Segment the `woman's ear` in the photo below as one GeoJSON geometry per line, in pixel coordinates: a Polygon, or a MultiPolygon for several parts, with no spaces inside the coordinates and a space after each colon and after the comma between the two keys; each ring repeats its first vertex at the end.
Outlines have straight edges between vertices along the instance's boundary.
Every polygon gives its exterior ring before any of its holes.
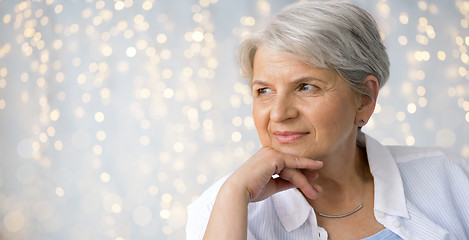
{"type": "Polygon", "coordinates": [[[359,96],[360,100],[358,105],[355,123],[358,127],[363,127],[367,123],[374,111],[378,95],[379,89],[379,82],[376,77],[372,75],[368,75],[363,82],[366,87],[367,94],[362,94],[364,95],[359,96]]]}

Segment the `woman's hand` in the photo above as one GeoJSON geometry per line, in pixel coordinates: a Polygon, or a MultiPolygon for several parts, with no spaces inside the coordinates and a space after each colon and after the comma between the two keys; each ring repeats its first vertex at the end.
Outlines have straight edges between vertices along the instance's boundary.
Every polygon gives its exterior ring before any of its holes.
{"type": "Polygon", "coordinates": [[[263,200],[276,193],[294,187],[298,188],[303,192],[305,196],[312,199],[316,199],[321,188],[312,182],[319,176],[314,170],[322,168],[322,162],[278,152],[272,148],[264,147],[255,154],[240,167],[228,178],[220,189],[214,204],[204,237],[204,239],[246,239],[247,233],[247,225],[248,203],[263,200]],[[279,177],[273,178],[273,174],[278,174],[279,177]]]}
{"type": "Polygon", "coordinates": [[[322,188],[312,182],[318,177],[318,173],[313,171],[319,169],[323,166],[322,162],[296,156],[279,152],[269,147],[264,147],[257,152],[230,176],[225,183],[225,187],[238,189],[247,193],[249,197],[249,202],[261,201],[278,192],[291,188],[299,188],[309,199],[316,199],[322,188]],[[271,177],[275,174],[279,174],[277,178],[271,177]]]}

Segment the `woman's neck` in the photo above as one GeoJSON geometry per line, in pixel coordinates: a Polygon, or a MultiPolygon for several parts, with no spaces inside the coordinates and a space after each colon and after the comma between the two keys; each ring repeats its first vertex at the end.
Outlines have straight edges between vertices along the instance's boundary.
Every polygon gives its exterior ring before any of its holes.
{"type": "Polygon", "coordinates": [[[308,198],[308,201],[312,207],[320,211],[324,209],[325,212],[329,209],[349,209],[355,203],[359,203],[362,197],[363,193],[364,177],[369,169],[367,165],[366,155],[362,149],[356,146],[348,151],[339,151],[343,154],[324,160],[324,167],[319,172],[319,177],[315,182],[323,188],[318,199],[313,201],[308,198]]]}

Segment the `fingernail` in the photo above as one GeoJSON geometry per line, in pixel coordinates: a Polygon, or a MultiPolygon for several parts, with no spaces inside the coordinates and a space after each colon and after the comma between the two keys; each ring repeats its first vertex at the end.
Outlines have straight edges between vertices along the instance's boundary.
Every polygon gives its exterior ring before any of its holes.
{"type": "Polygon", "coordinates": [[[313,184],[313,188],[319,193],[321,193],[323,191],[322,187],[316,184],[313,184]]]}

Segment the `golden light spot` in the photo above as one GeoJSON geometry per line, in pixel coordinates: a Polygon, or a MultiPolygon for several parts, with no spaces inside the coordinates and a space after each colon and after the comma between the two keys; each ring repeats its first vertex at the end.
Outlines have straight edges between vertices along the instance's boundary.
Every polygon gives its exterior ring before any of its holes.
{"type": "Polygon", "coordinates": [[[13,211],[7,214],[6,214],[3,220],[4,225],[7,231],[12,232],[17,232],[23,229],[25,222],[25,218],[21,212],[17,211],[13,211]]]}
{"type": "Polygon", "coordinates": [[[150,138],[147,136],[141,136],[140,139],[140,144],[143,146],[148,146],[150,143],[150,138]]]}
{"type": "Polygon", "coordinates": [[[81,98],[83,103],[89,103],[91,100],[91,95],[89,93],[85,93],[81,96],[83,97],[81,98]]]}
{"type": "Polygon", "coordinates": [[[104,8],[105,4],[106,3],[102,0],[98,0],[100,1],[97,1],[95,5],[96,7],[96,9],[100,9],[104,8]]]}
{"type": "Polygon", "coordinates": [[[144,88],[140,90],[140,94],[139,94],[142,99],[147,99],[151,96],[151,92],[148,88],[144,88]]]}
{"type": "Polygon", "coordinates": [[[202,31],[197,30],[195,31],[191,34],[192,41],[193,40],[197,42],[201,42],[204,38],[204,35],[202,31]]]}
{"type": "Polygon", "coordinates": [[[145,50],[143,49],[147,48],[148,44],[147,41],[143,40],[138,40],[136,44],[137,49],[141,50],[145,50]]]}
{"type": "Polygon", "coordinates": [[[167,49],[163,49],[160,54],[161,58],[166,60],[170,58],[171,56],[171,51],[167,49]]]}
{"type": "Polygon", "coordinates": [[[170,211],[166,209],[164,209],[160,211],[160,217],[163,219],[169,219],[171,215],[170,211]]]}
{"type": "Polygon", "coordinates": [[[444,61],[446,58],[446,53],[443,51],[438,51],[437,55],[439,60],[442,61],[444,61]]]}
{"type": "Polygon", "coordinates": [[[421,97],[418,99],[418,103],[420,107],[425,107],[427,104],[427,99],[425,97],[421,97]]]}
{"type": "Polygon", "coordinates": [[[140,126],[141,128],[147,130],[145,129],[149,129],[151,126],[151,124],[149,120],[145,119],[143,119],[142,121],[141,119],[140,126]]]}
{"type": "Polygon", "coordinates": [[[270,12],[271,8],[270,4],[268,4],[270,3],[264,0],[261,0],[257,2],[257,5],[259,9],[263,12],[267,13],[270,12]]]}
{"type": "Polygon", "coordinates": [[[216,58],[212,57],[211,57],[207,59],[207,66],[212,69],[216,69],[218,66],[218,62],[216,58]]]}
{"type": "Polygon", "coordinates": [[[25,28],[24,32],[23,33],[23,34],[25,38],[29,38],[33,37],[35,33],[35,29],[33,28],[25,28]]]}
{"type": "Polygon", "coordinates": [[[456,40],[457,45],[461,46],[462,44],[463,46],[464,41],[462,37],[461,36],[457,36],[455,40],[456,40]]]}
{"type": "Polygon", "coordinates": [[[101,155],[103,152],[103,148],[99,145],[95,145],[93,148],[93,153],[96,155],[101,155]]]}
{"type": "Polygon", "coordinates": [[[112,212],[115,213],[120,213],[122,210],[122,208],[120,204],[112,204],[111,209],[112,212]]]}
{"type": "Polygon", "coordinates": [[[200,23],[204,20],[204,16],[202,15],[203,14],[197,13],[193,15],[193,18],[192,18],[194,22],[200,23]]]}
{"type": "Polygon", "coordinates": [[[402,122],[403,121],[405,120],[406,116],[407,115],[403,112],[401,111],[396,114],[396,118],[397,120],[402,122]]]}
{"type": "Polygon", "coordinates": [[[172,98],[174,95],[174,90],[170,88],[166,88],[163,92],[163,96],[168,99],[172,98]]]}
{"type": "Polygon", "coordinates": [[[152,9],[153,5],[154,4],[150,1],[146,0],[142,5],[142,9],[147,11],[152,9]]]}
{"type": "Polygon", "coordinates": [[[11,18],[11,15],[10,14],[6,14],[3,18],[3,22],[6,24],[10,22],[11,18]]]}
{"type": "Polygon", "coordinates": [[[421,86],[420,85],[417,89],[417,94],[420,96],[424,96],[426,92],[426,91],[425,87],[421,86]]]}
{"type": "Polygon", "coordinates": [[[407,45],[408,41],[406,36],[399,36],[398,39],[399,44],[403,45],[403,46],[407,45]]]}
{"type": "Polygon", "coordinates": [[[255,20],[254,18],[249,16],[250,17],[243,16],[242,18],[241,16],[240,23],[243,25],[247,26],[251,26],[255,25],[255,20]]]}
{"type": "Polygon", "coordinates": [[[102,141],[104,141],[106,139],[106,135],[105,131],[101,130],[99,130],[96,134],[96,136],[97,140],[102,141]]]}
{"type": "Polygon", "coordinates": [[[167,41],[167,37],[166,35],[161,33],[162,34],[158,34],[156,39],[158,43],[162,44],[166,42],[167,41]]]}
{"type": "Polygon", "coordinates": [[[203,174],[199,174],[196,179],[197,183],[201,184],[205,184],[207,181],[207,176],[203,174]]]}
{"type": "Polygon", "coordinates": [[[459,67],[458,70],[459,75],[462,77],[466,76],[466,75],[468,71],[467,72],[466,68],[462,67],[459,67]]]}
{"type": "Polygon", "coordinates": [[[414,103],[410,103],[409,105],[408,103],[407,110],[408,112],[412,114],[416,112],[417,108],[417,107],[414,103]]]}
{"type": "Polygon", "coordinates": [[[56,14],[60,14],[63,10],[63,5],[59,4],[55,6],[54,10],[56,14]]]}
{"type": "Polygon", "coordinates": [[[86,19],[90,17],[92,13],[91,9],[87,8],[83,10],[81,16],[82,14],[82,18],[86,19]]]}
{"type": "Polygon", "coordinates": [[[172,70],[170,69],[164,69],[162,73],[162,77],[166,79],[170,79],[172,76],[172,70]]]}
{"type": "Polygon", "coordinates": [[[106,183],[110,181],[110,175],[106,172],[102,172],[104,173],[101,173],[100,177],[101,181],[106,183]]]}
{"type": "Polygon", "coordinates": [[[107,44],[101,44],[100,49],[102,55],[106,57],[110,56],[110,54],[111,56],[113,51],[111,46],[107,44]]]}
{"type": "Polygon", "coordinates": [[[461,54],[461,61],[466,64],[468,64],[469,62],[469,57],[466,53],[462,53],[464,54],[461,54]]]}
{"type": "Polygon", "coordinates": [[[111,94],[111,93],[110,89],[106,88],[102,88],[104,89],[101,89],[100,94],[103,99],[107,99],[110,98],[111,94]]]}
{"type": "Polygon", "coordinates": [[[184,144],[180,142],[176,142],[173,146],[173,150],[176,152],[183,152],[184,150],[184,144]]]}
{"type": "Polygon", "coordinates": [[[255,128],[253,127],[255,126],[253,117],[249,116],[247,117],[245,117],[243,122],[245,127],[249,129],[255,128]]]}
{"type": "Polygon", "coordinates": [[[148,190],[151,195],[157,195],[159,191],[158,187],[154,185],[150,186],[148,190]]]}
{"type": "Polygon", "coordinates": [[[204,129],[209,130],[213,129],[213,121],[210,119],[206,119],[203,121],[203,125],[204,129]]]}
{"type": "Polygon", "coordinates": [[[57,109],[55,109],[51,111],[50,115],[50,119],[53,121],[57,121],[59,119],[60,115],[60,111],[57,109]]]}
{"type": "Polygon", "coordinates": [[[466,19],[461,19],[460,22],[461,27],[466,28],[468,28],[469,26],[469,21],[466,19]]]}
{"type": "Polygon", "coordinates": [[[207,111],[211,109],[212,108],[212,104],[211,101],[207,100],[205,100],[201,102],[200,106],[202,110],[207,111]]]}
{"type": "Polygon", "coordinates": [[[469,101],[464,101],[462,105],[462,106],[465,111],[469,111],[469,101]]]}
{"type": "Polygon", "coordinates": [[[416,76],[417,80],[424,80],[426,75],[424,71],[420,70],[416,72],[416,76]]]}
{"type": "Polygon", "coordinates": [[[239,142],[241,140],[242,136],[240,132],[233,132],[231,138],[233,142],[239,142]]]}
{"type": "Polygon", "coordinates": [[[129,47],[128,49],[127,47],[126,54],[127,56],[131,58],[135,56],[136,54],[136,49],[133,47],[129,47]]]}
{"type": "Polygon", "coordinates": [[[61,151],[63,149],[63,145],[62,141],[58,140],[54,142],[54,147],[57,151],[61,151]]]}
{"type": "Polygon", "coordinates": [[[172,229],[171,227],[167,226],[163,226],[162,231],[164,234],[169,235],[171,234],[173,230],[172,229]]]}
{"type": "Polygon", "coordinates": [[[104,121],[104,114],[101,112],[97,112],[94,117],[97,122],[100,123],[104,121]]]}
{"type": "Polygon", "coordinates": [[[408,136],[405,141],[406,141],[406,145],[411,146],[413,146],[415,143],[415,138],[412,136],[408,136]]]}
{"type": "Polygon", "coordinates": [[[55,190],[56,195],[59,197],[63,197],[65,193],[64,189],[60,187],[57,187],[55,190]]]}
{"type": "Polygon", "coordinates": [[[422,26],[427,26],[428,24],[428,20],[424,17],[420,17],[419,20],[419,24],[422,26]]]}
{"type": "Polygon", "coordinates": [[[193,108],[189,109],[187,113],[189,121],[197,121],[198,117],[198,113],[197,109],[196,109],[193,108]]]}

